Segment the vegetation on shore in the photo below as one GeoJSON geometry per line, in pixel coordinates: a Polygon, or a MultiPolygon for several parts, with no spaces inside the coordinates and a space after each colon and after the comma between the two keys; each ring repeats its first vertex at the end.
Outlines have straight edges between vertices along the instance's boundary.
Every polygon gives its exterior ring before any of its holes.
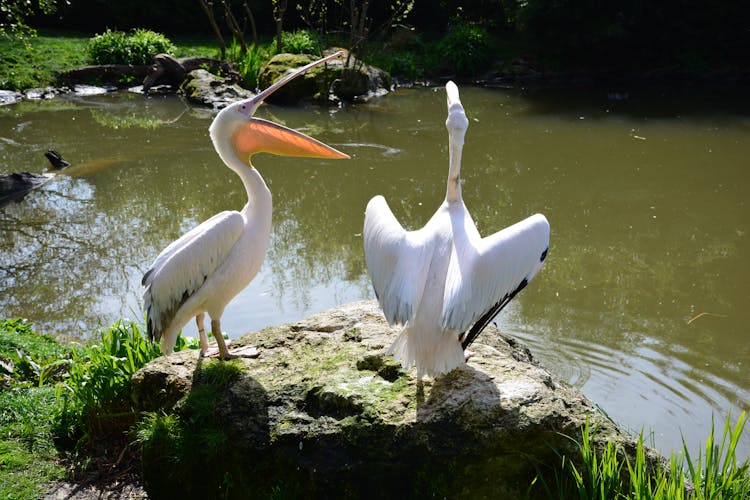
{"type": "MultiPolygon", "coordinates": [[[[96,340],[83,344],[62,345],[50,336],[35,334],[30,323],[22,319],[0,319],[0,432],[3,436],[0,446],[0,498],[34,499],[42,497],[52,484],[63,480],[76,481],[84,479],[96,483],[97,475],[108,472],[99,465],[105,463],[111,468],[119,459],[108,455],[115,450],[132,457],[138,455],[132,449],[131,429],[139,417],[132,407],[130,395],[130,376],[160,353],[159,348],[147,341],[135,323],[120,322],[98,333],[96,340]]],[[[196,348],[198,342],[180,337],[175,349],[196,348]]],[[[124,460],[123,468],[129,464],[124,460]]]]}
{"type": "MultiPolygon", "coordinates": [[[[78,33],[42,30],[36,37],[18,38],[0,35],[0,89],[21,91],[26,89],[58,85],[58,74],[65,70],[92,64],[149,64],[153,55],[164,52],[177,57],[201,56],[221,58],[220,50],[209,37],[168,37],[148,30],[138,29],[128,32],[107,30],[91,37],[78,33]]],[[[491,36],[484,28],[458,23],[442,37],[421,35],[409,33],[400,38],[398,46],[385,47],[382,42],[372,41],[362,48],[368,63],[381,68],[398,78],[413,80],[444,74],[475,75],[486,70],[495,59],[513,60],[521,55],[522,45],[516,40],[502,40],[491,36]]],[[[227,47],[224,58],[233,64],[247,88],[254,89],[257,84],[257,76],[263,64],[277,53],[276,42],[269,38],[245,49],[235,41],[227,47]]],[[[331,36],[324,42],[311,30],[300,29],[281,33],[281,51],[292,53],[318,53],[327,46],[345,46],[346,40],[331,36]]]]}
{"type": "MultiPolygon", "coordinates": [[[[169,415],[139,415],[131,405],[130,381],[132,374],[160,353],[158,347],[148,342],[136,323],[121,321],[98,333],[95,340],[82,345],[61,345],[52,338],[34,333],[30,324],[22,319],[0,320],[0,408],[0,430],[4,437],[0,450],[0,496],[27,499],[40,498],[52,484],[64,480],[98,482],[102,469],[130,471],[129,480],[136,481],[140,450],[152,450],[164,432],[171,432],[181,424],[169,415]]],[[[651,468],[645,458],[645,448],[641,438],[632,460],[613,445],[599,451],[593,448],[594,429],[583,427],[581,436],[570,436],[578,445],[579,457],[561,456],[553,475],[557,480],[548,484],[538,477],[529,486],[530,495],[554,498],[609,499],[615,498],[668,499],[747,498],[750,493],[750,472],[748,462],[737,459],[736,447],[745,425],[745,414],[741,414],[734,425],[727,419],[721,435],[711,432],[706,441],[705,451],[693,458],[685,446],[681,453],[670,457],[669,469],[651,468]]],[[[220,387],[225,376],[234,376],[234,364],[229,365],[213,375],[220,387]]],[[[176,349],[197,348],[197,342],[180,337],[176,349]]]]}

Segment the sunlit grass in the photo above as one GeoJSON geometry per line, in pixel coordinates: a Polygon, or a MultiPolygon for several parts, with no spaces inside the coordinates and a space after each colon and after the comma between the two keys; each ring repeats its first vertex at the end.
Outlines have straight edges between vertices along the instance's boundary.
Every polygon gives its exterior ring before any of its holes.
{"type": "Polygon", "coordinates": [[[0,392],[0,480],[0,498],[27,499],[42,498],[48,484],[62,479],[66,472],[58,462],[53,440],[52,423],[55,417],[57,406],[54,387],[50,384],[58,378],[51,376],[52,372],[59,375],[56,370],[49,368],[67,351],[50,337],[35,334],[28,322],[20,319],[0,320],[0,373],[2,377],[0,392]]]}
{"type": "Polygon", "coordinates": [[[560,469],[554,472],[555,484],[551,486],[538,476],[536,480],[549,498],[591,500],[628,499],[690,500],[729,499],[750,499],[750,474],[748,460],[741,462],[737,459],[736,448],[745,426],[747,416],[743,411],[733,427],[728,417],[719,440],[715,434],[713,423],[703,451],[694,461],[684,443],[680,454],[672,453],[667,465],[656,463],[653,459],[647,460],[642,435],[638,439],[634,457],[627,458],[620,446],[608,442],[602,452],[597,452],[594,443],[594,434],[588,424],[581,430],[581,439],[577,442],[578,456],[571,458],[563,456],[560,469]]]}
{"type": "Polygon", "coordinates": [[[55,85],[56,81],[56,73],[63,70],[89,64],[85,49],[88,36],[79,33],[40,31],[39,36],[21,39],[5,36],[0,36],[0,89],[18,90],[55,85]]]}

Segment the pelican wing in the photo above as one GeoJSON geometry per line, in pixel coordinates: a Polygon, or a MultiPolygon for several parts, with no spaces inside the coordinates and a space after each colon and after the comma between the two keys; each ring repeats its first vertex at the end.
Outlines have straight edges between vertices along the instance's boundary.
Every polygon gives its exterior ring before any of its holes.
{"type": "Polygon", "coordinates": [[[159,340],[163,329],[167,327],[185,301],[197,291],[225,260],[241,234],[244,226],[244,220],[241,214],[235,211],[226,211],[215,215],[190,231],[164,249],[144,275],[142,283],[145,287],[144,296],[144,303],[147,314],[148,332],[151,340],[159,340]]]}
{"type": "Polygon", "coordinates": [[[392,213],[385,199],[381,196],[376,196],[368,203],[365,216],[364,234],[364,244],[366,263],[376,295],[389,324],[405,324],[410,318],[421,298],[429,267],[429,244],[422,238],[419,231],[409,232],[404,229],[392,213]]]}
{"type": "Polygon", "coordinates": [[[444,328],[459,332],[464,332],[479,319],[494,310],[492,317],[486,318],[487,322],[521,289],[526,285],[541,267],[546,256],[549,243],[549,224],[543,215],[537,214],[528,218],[483,239],[469,238],[455,241],[456,246],[449,266],[444,295],[444,305],[441,324],[444,328]]]}

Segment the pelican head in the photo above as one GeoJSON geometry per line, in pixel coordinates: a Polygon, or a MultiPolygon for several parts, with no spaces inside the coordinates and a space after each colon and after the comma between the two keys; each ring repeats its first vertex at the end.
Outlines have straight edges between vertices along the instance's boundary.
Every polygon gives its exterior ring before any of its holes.
{"type": "Polygon", "coordinates": [[[446,125],[449,135],[449,171],[447,192],[446,199],[449,202],[461,201],[460,173],[462,150],[464,143],[464,138],[469,125],[464,109],[460,101],[458,87],[450,80],[446,85],[448,116],[446,120],[446,125]]]}
{"type": "Polygon", "coordinates": [[[446,127],[449,133],[451,141],[462,146],[464,142],[464,137],[469,125],[464,109],[460,101],[458,88],[451,80],[446,85],[446,89],[448,112],[448,117],[446,120],[446,127]]]}
{"type": "Polygon", "coordinates": [[[286,156],[294,156],[345,159],[349,156],[306,135],[278,124],[258,118],[254,118],[254,114],[263,101],[274,92],[295,78],[307,72],[312,68],[342,55],[344,51],[340,51],[290,72],[278,81],[252,98],[233,103],[220,111],[209,128],[210,135],[218,152],[228,165],[236,163],[229,158],[229,154],[251,168],[250,157],[258,152],[266,152],[286,156]]]}

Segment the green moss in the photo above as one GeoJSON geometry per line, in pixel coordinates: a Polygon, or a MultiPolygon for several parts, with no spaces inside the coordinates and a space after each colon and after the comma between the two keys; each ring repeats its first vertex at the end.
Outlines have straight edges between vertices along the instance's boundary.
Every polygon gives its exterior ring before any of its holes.
{"type": "Polygon", "coordinates": [[[343,337],[344,341],[351,342],[349,341],[360,342],[362,338],[360,330],[356,328],[351,329],[344,332],[343,337]]]}
{"type": "Polygon", "coordinates": [[[232,469],[232,463],[238,461],[239,457],[233,457],[234,449],[230,441],[229,429],[230,424],[221,418],[217,409],[224,401],[227,389],[239,380],[246,371],[240,360],[224,361],[203,359],[196,368],[193,378],[193,387],[177,408],[177,413],[168,415],[148,414],[139,425],[138,435],[143,455],[143,463],[150,465],[143,473],[144,483],[151,496],[160,497],[186,495],[190,497],[226,495],[233,491],[237,482],[237,471],[232,469]],[[202,481],[195,481],[194,477],[203,477],[202,481]],[[172,479],[164,483],[164,477],[172,479]]]}
{"type": "Polygon", "coordinates": [[[195,373],[193,381],[195,385],[201,385],[212,386],[218,389],[229,385],[238,379],[246,371],[240,360],[236,359],[228,361],[223,361],[216,359],[204,359],[199,366],[195,373]]]}

